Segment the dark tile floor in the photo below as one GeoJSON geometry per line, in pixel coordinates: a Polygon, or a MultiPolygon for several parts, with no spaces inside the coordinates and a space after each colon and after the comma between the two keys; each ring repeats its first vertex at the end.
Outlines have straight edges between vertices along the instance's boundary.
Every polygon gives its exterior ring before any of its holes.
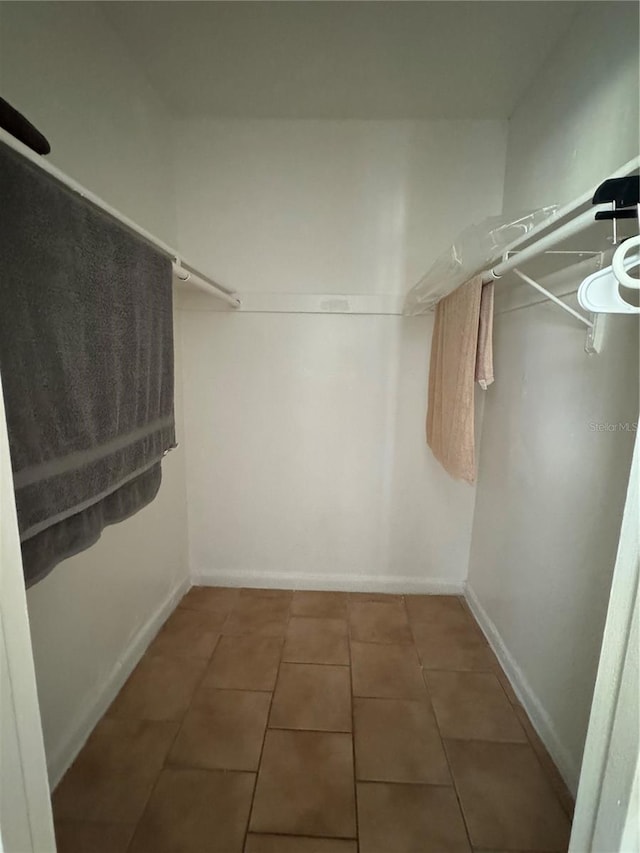
{"type": "Polygon", "coordinates": [[[452,596],[409,596],[242,589],[193,588],[173,613],[54,793],[53,802],[59,853],[391,853],[451,853],[567,850],[572,800],[463,600],[452,596]]]}

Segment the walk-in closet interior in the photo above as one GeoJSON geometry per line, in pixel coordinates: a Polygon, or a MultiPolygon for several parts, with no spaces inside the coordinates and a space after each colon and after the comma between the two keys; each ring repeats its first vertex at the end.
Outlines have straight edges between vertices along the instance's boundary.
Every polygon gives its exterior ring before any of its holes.
{"type": "MultiPolygon", "coordinates": [[[[9,2],[0,2],[0,117],[25,117],[26,137],[3,122],[0,139],[0,217],[1,371],[22,541],[29,625],[58,850],[62,853],[457,853],[464,851],[565,851],[568,846],[638,420],[637,198],[639,157],[638,4],[625,2],[9,2]],[[120,507],[60,538],[36,513],[50,499],[40,479],[20,471],[21,446],[69,429],[69,452],[85,462],[79,410],[48,420],[61,388],[74,373],[94,402],[106,387],[103,446],[141,462],[120,507]],[[135,387],[135,411],[157,404],[159,431],[124,450],[116,431],[127,408],[127,381],[135,387]],[[467,328],[457,293],[476,281],[478,302],[493,298],[467,328]],[[477,381],[481,351],[492,357],[494,381],[477,381]],[[51,356],[31,356],[53,323],[51,356]],[[49,141],[50,154],[33,150],[35,130],[49,141]],[[470,384],[455,370],[468,358],[470,384]]],[[[36,453],[43,479],[60,473],[45,444],[36,453]]],[[[83,493],[74,497],[79,511],[93,506],[83,493]]]]}

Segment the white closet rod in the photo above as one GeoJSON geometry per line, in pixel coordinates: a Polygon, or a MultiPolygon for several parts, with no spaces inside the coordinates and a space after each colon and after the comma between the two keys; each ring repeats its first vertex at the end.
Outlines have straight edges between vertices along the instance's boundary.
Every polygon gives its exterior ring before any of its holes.
{"type": "Polygon", "coordinates": [[[179,259],[175,259],[173,265],[173,272],[177,279],[190,284],[210,295],[214,296],[225,302],[235,309],[241,308],[241,301],[238,295],[226,289],[186,266],[179,259]]]}
{"type": "MultiPolygon", "coordinates": [[[[561,220],[566,218],[577,211],[586,204],[590,204],[593,197],[599,185],[596,185],[559,209],[554,214],[527,233],[512,242],[507,249],[505,256],[515,250],[524,243],[528,243],[542,234],[561,220]]],[[[576,233],[591,224],[590,212],[594,216],[598,209],[610,210],[612,205],[606,204],[602,206],[591,206],[584,214],[584,218],[577,217],[567,224],[568,231],[564,231],[564,226],[555,229],[553,234],[560,234],[560,241],[576,233]],[[570,227],[573,223],[575,228],[570,227]]],[[[609,179],[624,177],[631,174],[640,168],[640,156],[636,156],[621,166],[609,175],[609,179]]],[[[513,268],[514,265],[504,268],[499,275],[513,268]]],[[[495,279],[487,278],[485,284],[495,279]]],[[[522,251],[518,255],[522,261],[522,251]]],[[[493,268],[497,271],[501,264],[493,268]]],[[[550,242],[547,247],[554,244],[550,242]]],[[[545,251],[544,247],[539,251],[545,251]]],[[[533,257],[532,253],[529,257],[533,257]]]]}
{"type": "Polygon", "coordinates": [[[125,215],[105,202],[98,196],[37,154],[0,127],[0,140],[41,169],[51,175],[61,183],[119,222],[172,259],[174,273],[179,280],[187,281],[202,290],[224,301],[236,309],[240,307],[240,300],[236,294],[191,267],[185,267],[179,253],[165,242],[159,239],[125,215]]]}
{"type": "MultiPolygon", "coordinates": [[[[525,262],[543,253],[564,240],[580,232],[595,223],[595,214],[600,211],[610,211],[612,206],[608,203],[603,203],[592,207],[576,217],[528,246],[518,251],[516,255],[510,258],[506,256],[515,250],[516,245],[521,244],[525,239],[513,243],[507,252],[505,252],[504,260],[482,274],[482,282],[487,284],[500,278],[501,276],[525,262]]],[[[530,239],[532,231],[526,238],[530,239]]]]}

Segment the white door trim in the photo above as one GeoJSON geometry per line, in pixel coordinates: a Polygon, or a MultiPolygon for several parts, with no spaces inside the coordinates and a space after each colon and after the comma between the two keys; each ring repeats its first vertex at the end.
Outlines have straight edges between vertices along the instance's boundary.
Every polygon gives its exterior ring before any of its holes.
{"type": "Polygon", "coordinates": [[[44,747],[30,635],[6,424],[1,382],[0,383],[0,849],[10,853],[55,853],[56,848],[54,836],[44,747]]]}
{"type": "Polygon", "coordinates": [[[640,568],[640,446],[636,435],[636,440],[611,590],[609,605],[582,766],[569,853],[637,853],[639,811],[638,762],[640,743],[639,718],[638,645],[638,592],[640,568]]]}

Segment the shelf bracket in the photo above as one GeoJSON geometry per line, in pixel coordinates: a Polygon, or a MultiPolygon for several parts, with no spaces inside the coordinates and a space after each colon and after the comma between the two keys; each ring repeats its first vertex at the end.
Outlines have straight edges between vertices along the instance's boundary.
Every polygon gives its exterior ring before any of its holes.
{"type": "Polygon", "coordinates": [[[589,329],[588,327],[585,344],[585,352],[588,354],[599,354],[602,350],[604,336],[607,319],[607,314],[591,314],[592,324],[589,329]]]}
{"type": "Polygon", "coordinates": [[[586,317],[565,303],[533,279],[516,268],[513,271],[521,280],[541,293],[563,310],[585,325],[587,328],[587,336],[585,346],[585,351],[590,354],[601,352],[604,326],[603,318],[599,315],[595,314],[586,317]]]}
{"type": "Polygon", "coordinates": [[[516,268],[513,271],[521,280],[547,297],[548,299],[556,304],[566,312],[570,314],[589,328],[593,328],[593,321],[584,316],[579,312],[569,306],[533,279],[516,268]]]}

